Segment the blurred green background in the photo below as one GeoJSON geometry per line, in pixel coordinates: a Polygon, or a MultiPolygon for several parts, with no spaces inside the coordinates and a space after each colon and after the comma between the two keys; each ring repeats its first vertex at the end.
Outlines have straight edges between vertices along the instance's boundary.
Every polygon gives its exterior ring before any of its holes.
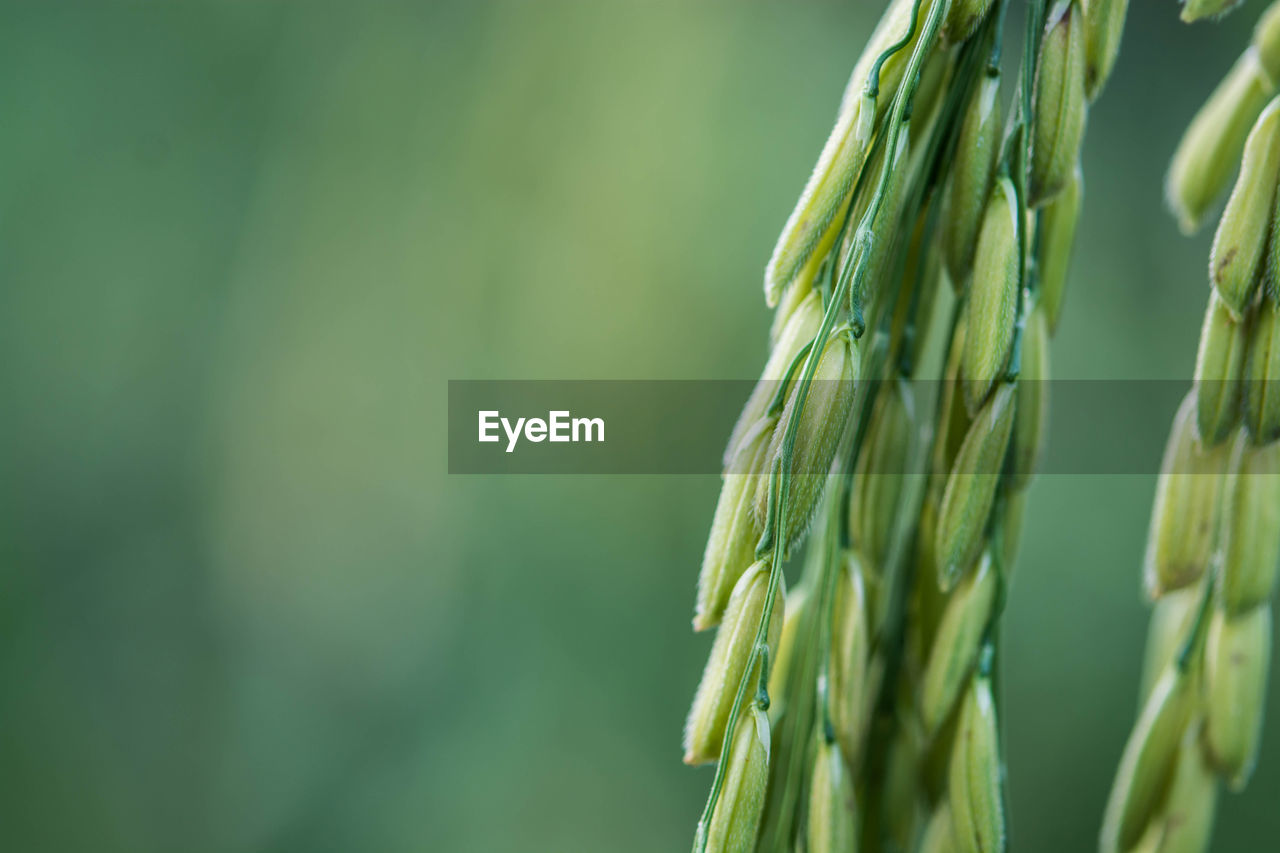
{"type": "MultiPolygon", "coordinates": [[[[760,298],[761,267],[817,153],[880,2],[778,2],[132,3],[88,1],[0,5],[0,496],[0,847],[25,851],[641,851],[686,849],[712,774],[680,765],[680,726],[710,641],[688,631],[694,580],[718,484],[715,477],[451,477],[444,472],[447,378],[750,378],[761,364],[768,317],[760,298]]],[[[1009,751],[1014,850],[1091,850],[1112,772],[1132,719],[1146,618],[1138,581],[1153,478],[1052,476],[1035,484],[1006,636],[1009,751]]],[[[1182,26],[1171,0],[1134,3],[1115,79],[1088,119],[1085,213],[1054,371],[1068,378],[1187,378],[1205,298],[1208,235],[1182,239],[1161,206],[1163,168],[1182,127],[1246,41],[1258,0],[1220,25],[1182,26]]],[[[1247,793],[1222,800],[1215,851],[1257,851],[1280,833],[1280,699],[1274,686],[1261,765],[1247,793]]]]}

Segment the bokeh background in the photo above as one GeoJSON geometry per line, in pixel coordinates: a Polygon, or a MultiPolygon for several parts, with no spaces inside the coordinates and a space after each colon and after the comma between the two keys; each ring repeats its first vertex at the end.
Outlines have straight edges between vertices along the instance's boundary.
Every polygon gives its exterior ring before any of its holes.
{"type": "MultiPolygon", "coordinates": [[[[716,477],[448,477],[443,442],[448,378],[750,378],[761,364],[768,318],[758,288],[764,261],[826,134],[848,71],[882,5],[878,2],[684,2],[669,0],[407,3],[77,2],[0,4],[0,804],[0,847],[17,851],[661,851],[685,849],[712,775],[679,764],[680,725],[710,641],[687,630],[695,575],[717,487],[716,477]]],[[[1007,716],[1015,850],[1074,853],[1091,849],[1114,766],[1132,721],[1146,617],[1138,580],[1153,478],[1044,476],[1035,484],[1007,631],[1007,716]]],[[[1207,235],[1183,239],[1161,207],[1161,173],[1183,125],[1245,43],[1260,0],[1218,25],[1182,26],[1173,0],[1134,4],[1116,77],[1089,117],[1086,205],[1054,370],[1070,378],[1187,378],[1206,294],[1207,235]]],[[[1259,851],[1280,833],[1280,698],[1273,686],[1262,762],[1249,792],[1222,800],[1215,851],[1259,851]]]]}

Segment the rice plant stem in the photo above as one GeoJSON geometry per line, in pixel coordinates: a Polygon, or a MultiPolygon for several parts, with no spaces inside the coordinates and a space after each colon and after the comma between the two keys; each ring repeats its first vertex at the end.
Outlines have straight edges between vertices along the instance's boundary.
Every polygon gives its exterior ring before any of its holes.
{"type": "Polygon", "coordinates": [[[911,22],[907,31],[900,40],[889,47],[877,58],[870,71],[865,89],[865,94],[872,99],[877,98],[879,93],[880,73],[884,62],[907,45],[914,36],[917,27],[919,11],[922,0],[914,0],[911,15],[911,22]]]}
{"type": "Polygon", "coordinates": [[[1186,674],[1202,643],[1208,622],[1207,617],[1209,612],[1218,573],[1220,558],[1215,558],[1211,563],[1209,570],[1202,582],[1204,586],[1194,619],[1176,658],[1176,668],[1186,674]]]}
{"type": "Polygon", "coordinates": [[[777,387],[766,412],[770,416],[777,414],[783,409],[785,401],[785,391],[796,371],[812,349],[814,341],[810,341],[800,349],[790,363],[777,387]]]}

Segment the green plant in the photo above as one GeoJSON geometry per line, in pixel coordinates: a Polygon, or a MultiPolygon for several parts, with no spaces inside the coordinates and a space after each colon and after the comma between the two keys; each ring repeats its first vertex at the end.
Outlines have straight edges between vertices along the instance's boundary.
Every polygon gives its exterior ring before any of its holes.
{"type": "MultiPolygon", "coordinates": [[[[1140,714],[1124,750],[1104,818],[1100,844],[1102,852],[1208,850],[1220,778],[1236,791],[1247,783],[1258,750],[1271,640],[1271,599],[1280,552],[1280,428],[1273,402],[1276,275],[1277,184],[1280,179],[1280,98],[1270,99],[1280,56],[1280,2],[1263,14],[1249,48],[1192,122],[1175,155],[1168,179],[1168,199],[1185,230],[1193,229],[1224,189],[1231,172],[1224,164],[1241,157],[1240,171],[1217,228],[1209,268],[1210,294],[1195,367],[1195,383],[1176,415],[1157,488],[1146,555],[1145,586],[1153,602],[1140,714]]],[[[1224,9],[1232,4],[1188,4],[1184,17],[1195,10],[1224,9]]]]}
{"type": "Polygon", "coordinates": [[[721,627],[686,728],[687,761],[717,761],[715,778],[695,838],[694,850],[865,850],[1004,850],[1007,815],[999,718],[1000,625],[1027,489],[1045,437],[1049,335],[1057,323],[1081,192],[1078,159],[1088,101],[1101,90],[1115,59],[1126,8],[1125,1],[1030,3],[1020,69],[1007,112],[1000,99],[1003,36],[1010,0],[892,0],[853,71],[831,136],[765,270],[765,301],[777,308],[770,359],[729,440],[723,487],[699,582],[694,628],[721,627]],[[807,539],[803,574],[784,596],[784,566],[807,539]],[[753,749],[742,730],[767,733],[770,749],[753,749]],[[935,393],[917,379],[940,379],[935,393]]]}

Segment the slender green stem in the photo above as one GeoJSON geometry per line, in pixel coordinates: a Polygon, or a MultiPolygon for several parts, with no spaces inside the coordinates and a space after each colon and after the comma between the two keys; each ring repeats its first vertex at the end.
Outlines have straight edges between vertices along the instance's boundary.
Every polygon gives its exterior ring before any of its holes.
{"type": "Polygon", "coordinates": [[[900,40],[889,47],[877,58],[871,69],[865,89],[865,94],[872,99],[877,98],[879,93],[880,75],[883,64],[893,55],[907,46],[915,35],[918,26],[919,12],[922,0],[915,0],[912,8],[910,25],[907,31],[900,40]]]}
{"type": "Polygon", "coordinates": [[[763,559],[771,553],[773,545],[774,520],[777,513],[777,494],[772,485],[781,465],[781,458],[776,458],[771,462],[770,478],[770,485],[766,503],[766,512],[763,532],[755,550],[755,559],[759,560],[763,559]]]}
{"type": "Polygon", "coordinates": [[[1220,558],[1215,558],[1211,563],[1203,581],[1203,588],[1195,616],[1176,658],[1176,668],[1184,674],[1190,669],[1191,663],[1200,647],[1207,627],[1207,618],[1212,600],[1218,574],[1220,558]]]}
{"type": "Polygon", "coordinates": [[[766,410],[767,415],[776,415],[782,410],[785,400],[785,392],[799,366],[813,347],[813,341],[809,341],[799,350],[788,366],[766,410]]]}

